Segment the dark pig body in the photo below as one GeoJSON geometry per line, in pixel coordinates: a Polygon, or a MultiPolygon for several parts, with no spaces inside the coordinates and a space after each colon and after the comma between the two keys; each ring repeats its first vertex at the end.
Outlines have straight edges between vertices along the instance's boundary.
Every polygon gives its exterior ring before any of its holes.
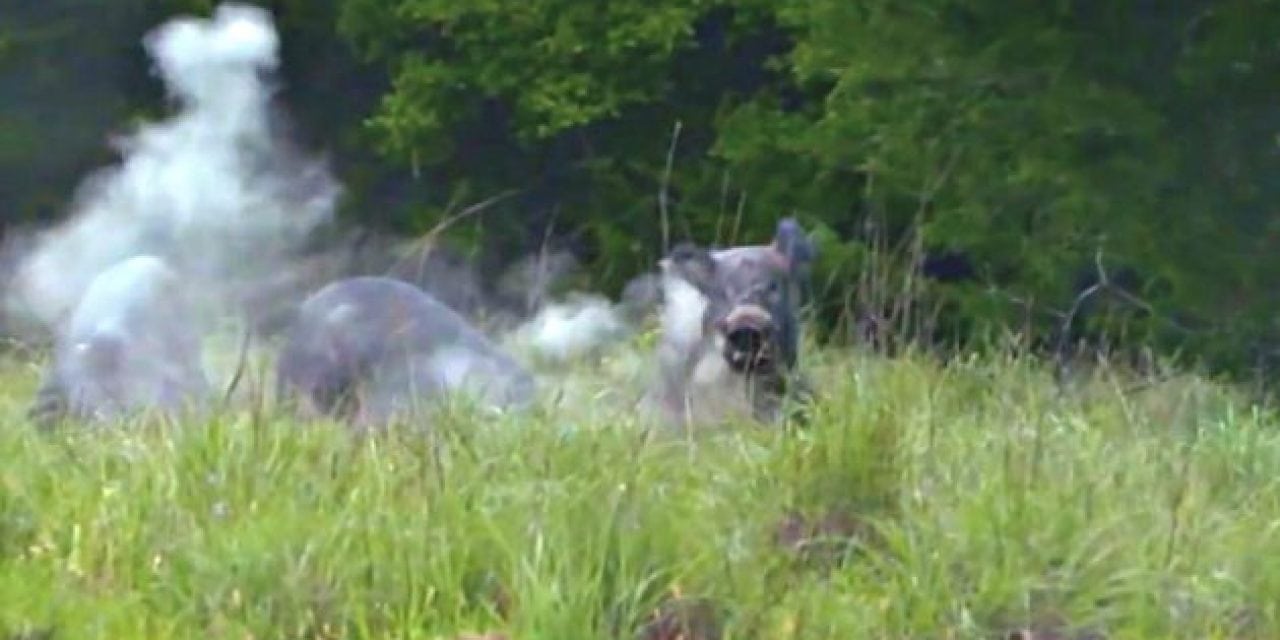
{"type": "Polygon", "coordinates": [[[283,396],[296,393],[310,412],[347,418],[362,426],[379,426],[412,412],[420,402],[466,388],[487,406],[504,410],[524,406],[533,400],[535,383],[530,373],[469,323],[460,314],[409,283],[386,277],[362,276],[332,282],[305,300],[298,311],[277,365],[278,392],[283,396]]]}
{"type": "Polygon", "coordinates": [[[201,333],[190,301],[177,273],[162,259],[147,254],[120,261],[93,279],[67,321],[57,333],[52,363],[38,391],[30,415],[43,427],[60,418],[84,420],[115,419],[134,412],[155,409],[170,413],[195,407],[207,398],[210,389],[201,358],[201,333]]]}

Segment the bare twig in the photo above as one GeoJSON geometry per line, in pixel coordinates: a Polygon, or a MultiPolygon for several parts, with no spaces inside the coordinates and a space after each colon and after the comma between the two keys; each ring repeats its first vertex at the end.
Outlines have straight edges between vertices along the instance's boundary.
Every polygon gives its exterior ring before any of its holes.
{"type": "Polygon", "coordinates": [[[744,190],[740,195],[736,209],[731,235],[729,243],[737,243],[741,231],[741,224],[745,210],[746,205],[747,195],[744,190]]]}
{"type": "Polygon", "coordinates": [[[1103,250],[1100,246],[1095,253],[1095,268],[1097,276],[1097,281],[1076,296],[1071,306],[1063,318],[1059,330],[1059,334],[1055,349],[1055,359],[1058,363],[1059,375],[1065,373],[1066,361],[1066,349],[1070,334],[1071,328],[1082,306],[1095,295],[1110,288],[1110,280],[1105,268],[1103,258],[1103,250]]]}
{"type": "Polygon", "coordinates": [[[949,179],[962,155],[961,149],[955,148],[950,154],[937,173],[926,178],[924,187],[918,195],[918,203],[917,216],[923,216],[927,207],[949,179]]]}
{"type": "Polygon", "coordinates": [[[722,244],[726,239],[722,236],[722,229],[726,213],[730,182],[730,177],[729,170],[725,169],[722,176],[719,212],[717,216],[716,231],[714,235],[715,241],[722,244]]]}
{"type": "Polygon", "coordinates": [[[529,313],[541,305],[545,293],[544,289],[547,285],[549,254],[549,249],[556,222],[560,212],[559,206],[552,210],[552,214],[546,226],[540,246],[535,274],[535,279],[526,296],[524,312],[529,313]]]}
{"type": "Polygon", "coordinates": [[[251,326],[247,322],[242,333],[242,337],[237,359],[237,364],[230,381],[224,392],[222,400],[222,406],[223,410],[230,406],[231,399],[243,376],[247,362],[249,347],[251,342],[252,330],[251,326]]]}
{"type": "Polygon", "coordinates": [[[512,189],[486,199],[444,219],[413,242],[408,256],[402,257],[393,264],[390,271],[394,272],[407,260],[416,255],[418,264],[414,276],[420,278],[425,267],[425,262],[440,235],[449,227],[466,218],[479,213],[497,203],[510,198],[520,193],[521,189],[512,189]]]}
{"type": "Polygon", "coordinates": [[[663,248],[664,256],[670,249],[669,188],[675,153],[682,127],[681,121],[676,121],[668,151],[661,185],[658,196],[663,248]]]}
{"type": "Polygon", "coordinates": [[[1169,510],[1169,531],[1166,543],[1163,563],[1167,570],[1172,568],[1177,547],[1177,542],[1182,530],[1182,510],[1189,492],[1190,476],[1193,443],[1183,443],[1179,448],[1182,454],[1177,475],[1179,481],[1170,500],[1169,510]]]}

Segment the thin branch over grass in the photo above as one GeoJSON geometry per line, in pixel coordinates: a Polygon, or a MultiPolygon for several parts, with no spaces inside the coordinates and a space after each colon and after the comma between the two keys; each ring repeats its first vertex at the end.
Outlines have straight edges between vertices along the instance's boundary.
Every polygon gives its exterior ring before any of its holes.
{"type": "Polygon", "coordinates": [[[682,121],[676,121],[673,128],[672,136],[667,155],[658,196],[659,211],[662,239],[662,250],[664,255],[670,251],[671,246],[669,200],[670,181],[673,168],[675,153],[682,128],[682,121]]]}

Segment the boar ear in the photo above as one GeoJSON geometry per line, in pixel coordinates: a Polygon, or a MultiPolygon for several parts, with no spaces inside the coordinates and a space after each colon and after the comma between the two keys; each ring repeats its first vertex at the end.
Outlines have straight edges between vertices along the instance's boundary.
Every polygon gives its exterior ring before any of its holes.
{"type": "Polygon", "coordinates": [[[812,262],[816,256],[816,247],[800,225],[794,218],[788,217],[780,220],[777,226],[773,243],[773,248],[786,258],[789,270],[794,274],[802,273],[812,262]]]}
{"type": "Polygon", "coordinates": [[[664,259],[660,260],[659,264],[663,271],[672,273],[684,279],[701,291],[708,294],[714,290],[717,273],[717,265],[715,259],[708,250],[686,242],[676,245],[664,259]]]}

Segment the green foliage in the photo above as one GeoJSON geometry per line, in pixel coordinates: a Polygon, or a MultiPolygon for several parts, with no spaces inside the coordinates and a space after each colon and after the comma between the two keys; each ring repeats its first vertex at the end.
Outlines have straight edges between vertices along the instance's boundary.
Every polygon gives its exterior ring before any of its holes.
{"type": "Polygon", "coordinates": [[[1123,264],[1156,269],[1163,257],[1153,242],[1164,222],[1153,205],[1168,168],[1163,117],[1124,77],[1107,80],[1095,65],[1079,55],[1086,40],[1096,37],[1097,22],[1078,25],[1051,6],[1014,12],[996,3],[914,3],[910,8],[886,3],[812,2],[782,12],[797,38],[789,58],[796,83],[822,93],[821,105],[800,119],[775,107],[741,109],[723,125],[719,152],[734,165],[759,166],[758,172],[793,159],[813,169],[813,178],[824,185],[802,204],[818,218],[836,223],[849,205],[886,225],[893,236],[916,229],[927,248],[958,250],[976,258],[977,278],[1020,294],[1062,302],[1070,299],[1073,273],[1101,247],[1123,264]],[[841,183],[858,182],[861,191],[845,202],[833,198],[841,183]]]}
{"type": "MultiPolygon", "coordinates": [[[[895,2],[879,0],[622,0],[611,2],[460,0],[289,0],[270,3],[283,33],[286,98],[314,146],[330,147],[348,189],[345,214],[358,221],[414,233],[430,228],[461,206],[516,188],[522,192],[456,229],[498,262],[526,252],[552,231],[586,251],[599,287],[615,290],[676,240],[755,242],[766,240],[778,216],[792,213],[824,236],[817,276],[820,317],[833,326],[835,313],[877,314],[887,305],[941,308],[946,332],[973,336],[1015,324],[1050,342],[1099,254],[1110,274],[1131,273],[1127,288],[1150,305],[1115,304],[1078,322],[1073,332],[1116,333],[1181,349],[1238,372],[1280,334],[1270,312],[1280,300],[1270,276],[1279,266],[1273,204],[1280,196],[1272,81],[1280,56],[1270,39],[1280,24],[1280,9],[1273,0],[1167,3],[1081,1],[1012,7],[990,0],[895,2]],[[920,281],[920,258],[961,253],[974,267],[966,282],[920,281]],[[884,247],[903,248],[890,279],[874,256],[884,247]],[[849,284],[870,282],[900,291],[850,291],[849,284]]],[[[0,174],[0,193],[11,220],[46,217],[65,203],[76,178],[105,159],[101,135],[158,103],[158,87],[147,75],[137,38],[174,11],[209,10],[211,1],[134,2],[102,7],[52,1],[0,9],[0,174]]]]}
{"type": "Polygon", "coordinates": [[[355,0],[345,3],[339,28],[373,59],[388,57],[384,43],[387,20],[377,16],[391,14],[400,23],[399,30],[412,29],[426,36],[425,46],[414,46],[392,59],[394,89],[371,124],[385,136],[389,153],[408,155],[424,141],[432,141],[467,115],[478,98],[504,99],[514,111],[513,126],[523,140],[544,139],[562,131],[618,116],[627,106],[651,101],[668,81],[665,72],[672,53],[690,45],[691,20],[707,2],[696,0],[669,0],[658,3],[616,3],[594,4],[560,0],[521,3],[415,0],[387,3],[355,0]]]}
{"type": "MultiPolygon", "coordinates": [[[[519,4],[408,0],[392,4],[346,0],[341,30],[367,57],[391,68],[394,84],[369,124],[385,154],[429,165],[452,163],[467,140],[457,135],[494,100],[511,114],[505,125],[524,157],[536,158],[568,143],[563,198],[576,208],[561,219],[589,230],[601,246],[600,260],[630,272],[652,258],[658,223],[656,195],[661,184],[670,184],[676,233],[703,240],[733,224],[741,239],[764,240],[776,215],[793,211],[851,244],[868,242],[857,231],[862,220],[875,220],[890,241],[917,232],[926,251],[960,251],[973,260],[979,286],[930,287],[950,309],[982,310],[981,322],[1010,323],[1022,310],[972,299],[988,286],[1063,310],[1071,303],[1078,274],[1102,251],[1113,268],[1136,269],[1161,312],[1219,320],[1222,289],[1199,281],[1203,274],[1251,274],[1262,254],[1252,251],[1247,265],[1229,247],[1252,244],[1246,225],[1222,224],[1224,214],[1243,223],[1257,207],[1267,172],[1280,168],[1256,137],[1225,142],[1224,151],[1258,159],[1243,179],[1222,191],[1197,176],[1208,168],[1201,145],[1223,141],[1218,123],[1195,122],[1194,101],[1216,102],[1207,86],[1233,90],[1230,118],[1265,105],[1260,71],[1276,57],[1269,49],[1237,43],[1262,34],[1278,12],[1259,2],[1240,2],[1209,14],[1194,6],[1152,8],[1133,3],[1058,3],[1018,9],[990,1],[899,3],[871,1],[609,3],[607,9],[552,0],[519,4]],[[1192,23],[1197,36],[1163,59],[1151,55],[1192,23]],[[664,161],[673,122],[682,124],[675,169],[668,178],[664,161]],[[1249,77],[1224,71],[1223,60],[1249,66],[1249,77]],[[1268,17],[1257,22],[1240,17],[1255,9],[1268,17]]],[[[864,267],[836,248],[818,272],[825,280],[852,282],[864,267]]],[[[1263,286],[1248,286],[1247,306],[1258,309],[1269,296],[1263,286]]],[[[537,177],[527,172],[495,177],[494,187],[537,177]]],[[[484,171],[468,177],[486,185],[484,171]]],[[[1032,330],[1050,332],[1048,320],[1032,330]]]]}

